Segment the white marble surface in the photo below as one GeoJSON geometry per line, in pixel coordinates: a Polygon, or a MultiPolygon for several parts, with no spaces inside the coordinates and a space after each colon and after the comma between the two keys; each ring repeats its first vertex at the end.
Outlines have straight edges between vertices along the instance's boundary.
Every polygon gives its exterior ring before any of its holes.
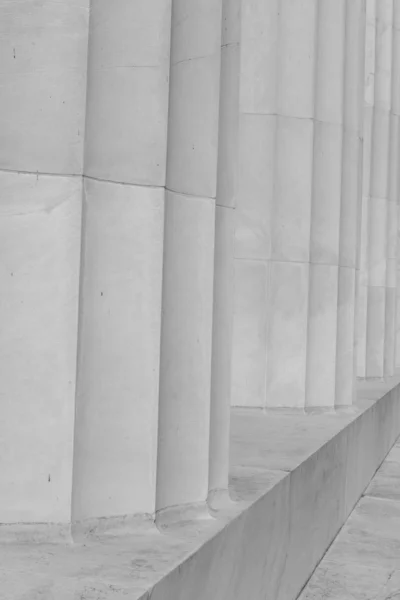
{"type": "Polygon", "coordinates": [[[355,277],[361,184],[361,143],[364,57],[365,1],[346,2],[342,0],[284,2],[256,0],[244,0],[242,4],[238,186],[235,235],[236,289],[233,346],[233,387],[232,402],[234,406],[314,407],[351,405],[354,397],[355,297],[355,277]],[[350,277],[344,277],[339,268],[351,270],[350,277]]]}
{"type": "Polygon", "coordinates": [[[1,330],[0,341],[0,432],[1,460],[0,494],[2,499],[0,510],[0,522],[56,522],[66,525],[70,520],[74,425],[74,412],[81,233],[82,184],[84,141],[87,51],[89,10],[89,1],[55,2],[50,0],[9,2],[0,0],[0,9],[0,311],[1,330]]]}
{"type": "Polygon", "coordinates": [[[80,325],[75,426],[75,438],[72,521],[80,521],[90,518],[139,513],[152,514],[155,509],[161,313],[161,289],[164,225],[164,191],[159,189],[86,179],[85,186],[81,280],[80,325]]]}
{"type": "Polygon", "coordinates": [[[161,510],[179,505],[205,502],[208,491],[208,465],[209,447],[213,284],[215,201],[207,198],[194,198],[168,191],[166,199],[163,293],[161,340],[159,422],[156,509],[161,510]]]}
{"type": "Polygon", "coordinates": [[[78,326],[79,261],[81,234],[81,207],[82,183],[80,178],[21,174],[0,172],[0,249],[1,325],[0,348],[0,457],[0,522],[70,522],[77,334],[78,326]]]}
{"type": "Polygon", "coordinates": [[[0,39],[0,85],[2,91],[0,97],[0,168],[9,170],[61,174],[83,174],[83,165],[85,118],[86,76],[89,16],[89,1],[59,2],[48,0],[28,2],[20,1],[11,3],[1,0],[0,5],[1,34],[0,39]]]}
{"type": "Polygon", "coordinates": [[[362,221],[369,226],[361,228],[361,261],[362,287],[367,286],[369,290],[359,295],[359,311],[364,317],[359,319],[358,342],[358,375],[374,377],[390,376],[395,371],[395,294],[397,271],[395,258],[397,254],[396,247],[398,188],[397,166],[398,162],[398,85],[400,74],[398,44],[398,26],[400,10],[398,2],[374,0],[367,0],[367,11],[365,85],[364,163],[362,221]]]}
{"type": "MultiPolygon", "coordinates": [[[[219,517],[183,521],[159,531],[150,523],[136,527],[135,532],[124,536],[112,534],[95,536],[75,545],[18,543],[0,545],[0,599],[9,600],[101,600],[129,598],[133,600],[243,600],[294,600],[304,585],[351,510],[382,459],[381,451],[387,452],[400,430],[399,389],[376,403],[368,398],[363,385],[357,412],[307,415],[296,412],[275,411],[266,413],[256,410],[233,411],[230,492],[237,502],[234,514],[221,513],[219,517]],[[354,478],[357,461],[368,481],[354,478]],[[377,433],[386,433],[382,441],[371,436],[371,425],[377,433]]],[[[361,540],[362,548],[357,553],[367,556],[368,564],[359,570],[369,582],[378,552],[383,553],[385,567],[377,575],[376,584],[395,586],[396,578],[386,579],[387,569],[394,569],[396,542],[396,524],[400,519],[400,509],[392,506],[378,512],[371,505],[375,500],[370,497],[361,502],[363,512],[354,522],[354,527],[344,539],[339,555],[346,564],[354,560],[354,543],[361,540]],[[367,537],[360,530],[366,514],[375,515],[367,537]],[[388,533],[390,540],[374,542],[373,537],[381,525],[388,533]]],[[[342,591],[344,586],[323,575],[314,585],[315,590],[330,580],[332,589],[342,591]]],[[[369,395],[381,396],[386,387],[383,383],[374,386],[369,395]]],[[[374,590],[373,584],[361,583],[361,589],[374,590]]],[[[345,582],[351,579],[348,567],[345,582]]],[[[4,529],[0,528],[4,541],[4,529]]]]}
{"type": "Polygon", "coordinates": [[[215,227],[215,215],[218,157],[218,130],[221,56],[222,1],[185,2],[172,0],[169,88],[165,219],[164,236],[163,280],[158,438],[156,501],[157,519],[166,519],[169,511],[176,514],[187,507],[204,509],[209,489],[209,458],[212,342],[213,336],[213,303],[215,227]]]}
{"type": "Polygon", "coordinates": [[[97,178],[126,183],[159,186],[165,185],[168,109],[171,5],[171,0],[154,0],[150,2],[132,2],[128,0],[120,0],[111,6],[106,0],[98,0],[91,6],[89,40],[87,100],[85,148],[85,174],[97,178]]]}
{"type": "Polygon", "coordinates": [[[379,469],[342,530],[318,567],[300,596],[299,600],[319,600],[323,598],[327,600],[395,600],[400,596],[400,446],[397,442],[379,469]]]}

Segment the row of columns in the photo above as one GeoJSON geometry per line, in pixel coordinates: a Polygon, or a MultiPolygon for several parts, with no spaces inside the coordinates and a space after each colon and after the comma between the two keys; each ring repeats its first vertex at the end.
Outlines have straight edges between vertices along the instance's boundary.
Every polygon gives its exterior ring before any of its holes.
{"type": "Polygon", "coordinates": [[[362,218],[361,263],[359,308],[358,373],[361,377],[380,377],[393,375],[395,367],[396,330],[397,244],[397,219],[399,195],[398,172],[399,148],[399,126],[398,122],[400,85],[399,27],[400,7],[397,1],[380,2],[369,0],[367,4],[368,13],[367,38],[364,130],[365,142],[362,218]]]}
{"type": "Polygon", "coordinates": [[[0,187],[0,237],[5,295],[0,310],[4,331],[0,338],[7,426],[1,430],[1,443],[11,449],[0,482],[3,505],[0,522],[74,522],[131,515],[167,522],[227,506],[229,464],[229,406],[337,408],[353,404],[356,373],[370,377],[392,374],[395,366],[396,306],[400,297],[397,269],[398,201],[399,3],[395,0],[367,0],[353,0],[115,0],[81,0],[75,4],[43,2],[27,15],[20,3],[3,9],[10,33],[0,57],[5,92],[0,99],[0,187]]]}
{"type": "MultiPolygon", "coordinates": [[[[219,142],[222,1],[153,0],[149,2],[84,1],[73,4],[44,2],[28,14],[19,3],[3,12],[12,38],[3,75],[6,83],[18,76],[22,118],[14,112],[13,86],[7,85],[8,95],[2,97],[2,135],[12,144],[2,163],[2,228],[12,234],[2,236],[3,253],[11,264],[4,275],[8,297],[1,307],[1,317],[6,326],[2,347],[7,403],[12,407],[3,440],[10,434],[10,467],[0,485],[9,499],[1,522],[81,522],[92,518],[158,514],[159,520],[181,514],[181,507],[203,512],[207,498],[226,494],[228,481],[230,360],[226,350],[232,326],[232,311],[225,312],[224,299],[232,300],[232,268],[226,277],[226,262],[233,266],[231,197],[222,194],[216,210],[218,160],[229,162],[219,142]],[[70,122],[47,130],[44,118],[24,132],[20,126],[33,112],[27,103],[35,72],[46,71],[47,54],[51,56],[53,72],[44,78],[38,98],[33,97],[35,110],[56,121],[44,98],[56,87],[61,103],[69,105],[70,122]],[[19,305],[30,299],[30,276],[40,297],[26,309],[25,320],[30,326],[21,337],[14,321],[20,316],[19,305]],[[28,161],[23,141],[40,125],[44,139],[36,138],[40,150],[28,161]],[[29,202],[39,214],[39,225],[31,218],[26,222],[20,218],[29,202]],[[21,284],[12,289],[8,278],[14,275],[13,257],[20,266],[21,284]],[[15,362],[22,343],[23,383],[18,380],[15,362]],[[31,432],[31,414],[19,421],[25,403],[38,414],[31,432]],[[60,209],[50,225],[49,212],[60,204],[66,206],[67,216],[60,209]],[[31,471],[22,468],[27,451],[32,457],[31,471]],[[49,279],[55,271],[55,293],[48,295],[49,279]],[[41,47],[28,59],[29,45],[41,47]],[[219,274],[214,295],[214,261],[219,274]],[[213,305],[222,318],[213,322],[213,305]],[[39,379],[38,389],[24,382],[39,379]],[[212,369],[212,357],[223,369],[212,369]],[[223,426],[224,436],[220,437],[217,422],[223,426]],[[39,317],[32,311],[41,304],[39,317]],[[17,472],[21,488],[15,489],[17,472]]],[[[224,3],[224,40],[237,33],[239,23],[227,24],[230,2],[224,3]]]]}
{"type": "MultiPolygon", "coordinates": [[[[192,3],[163,0],[151,3],[119,2],[115,7],[106,2],[94,2],[90,16],[84,207],[80,329],[72,513],[74,522],[100,515],[158,514],[159,520],[180,517],[182,508],[203,511],[209,487],[211,359],[213,328],[213,287],[221,38],[221,3],[212,0],[192,3]]],[[[227,463],[228,440],[226,435],[222,459],[216,458],[227,463]]],[[[214,386],[219,386],[218,373],[214,376],[214,386]]]]}
{"type": "Polygon", "coordinates": [[[239,405],[313,407],[350,405],[354,394],[354,333],[356,266],[360,188],[365,4],[361,1],[304,0],[300,2],[258,2],[244,2],[240,115],[240,158],[235,243],[235,260],[237,289],[235,316],[233,403],[239,405]]]}

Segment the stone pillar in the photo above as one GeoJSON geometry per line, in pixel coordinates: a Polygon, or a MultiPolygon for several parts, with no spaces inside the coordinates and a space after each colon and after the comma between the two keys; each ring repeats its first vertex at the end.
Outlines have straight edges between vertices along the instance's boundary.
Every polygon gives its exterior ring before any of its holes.
{"type": "Polygon", "coordinates": [[[167,187],[166,202],[160,380],[159,430],[157,481],[157,507],[159,524],[174,518],[174,507],[178,507],[178,515],[181,510],[204,507],[208,491],[213,290],[215,213],[217,167],[221,34],[221,2],[213,0],[173,0],[172,9],[170,87],[168,133],[167,187]]]}
{"type": "MultiPolygon", "coordinates": [[[[400,171],[396,166],[396,159],[391,161],[391,190],[396,190],[395,194],[391,194],[397,205],[397,210],[396,231],[391,235],[396,235],[395,251],[396,261],[396,292],[395,331],[394,370],[400,369],[400,238],[400,216],[399,212],[400,208],[400,171]]],[[[400,117],[400,66],[399,62],[400,44],[400,6],[398,2],[394,2],[394,15],[393,22],[394,26],[393,33],[393,65],[394,81],[392,87],[392,125],[397,134],[397,154],[400,150],[400,125],[399,121],[400,117]]],[[[399,161],[399,154],[395,155],[399,161]]]]}
{"type": "MultiPolygon", "coordinates": [[[[0,277],[2,293],[0,303],[0,375],[1,383],[0,434],[2,451],[0,520],[2,524],[29,522],[66,525],[70,523],[77,331],[83,151],[88,27],[88,0],[53,2],[45,0],[38,2],[0,2],[0,252],[1,256],[0,277]]],[[[10,529],[2,526],[2,537],[10,529]]]]}
{"type": "Polygon", "coordinates": [[[323,0],[317,6],[318,32],[316,47],[316,78],[315,83],[313,189],[312,193],[309,301],[307,354],[306,406],[344,406],[352,404],[355,387],[354,356],[355,348],[355,285],[359,206],[359,163],[361,156],[364,39],[365,15],[362,0],[335,1],[323,0]]]}
{"type": "Polygon", "coordinates": [[[393,346],[386,338],[386,311],[388,307],[387,323],[393,320],[389,312],[393,312],[394,293],[387,293],[389,280],[393,278],[388,260],[389,254],[393,255],[393,243],[388,246],[388,229],[389,217],[393,217],[392,206],[389,202],[389,190],[391,154],[391,126],[393,39],[393,0],[376,1],[375,8],[376,32],[374,94],[373,102],[370,183],[368,206],[368,285],[366,358],[366,377],[384,377],[386,368],[393,361],[389,358],[391,351],[389,346],[393,346]]]}
{"type": "Polygon", "coordinates": [[[356,289],[359,260],[358,253],[359,247],[362,189],[362,167],[363,145],[362,139],[363,125],[365,45],[366,10],[364,0],[348,0],[345,4],[345,31],[344,50],[342,123],[340,209],[338,267],[338,292],[336,342],[335,394],[334,403],[335,407],[351,406],[355,397],[356,365],[356,289]]]}
{"type": "MultiPolygon", "coordinates": [[[[391,190],[396,190],[396,193],[390,197],[395,199],[397,206],[397,211],[396,232],[392,232],[396,237],[395,249],[396,263],[396,298],[395,321],[395,328],[394,371],[400,370],[400,211],[400,169],[396,168],[396,160],[391,160],[391,190]]],[[[399,52],[400,54],[400,5],[398,1],[394,3],[394,16],[393,21],[394,25],[393,34],[393,62],[394,82],[392,88],[392,115],[393,127],[397,133],[397,153],[400,152],[400,75],[399,52]]],[[[397,154],[397,160],[399,160],[399,154],[397,154]]]]}
{"type": "Polygon", "coordinates": [[[241,0],[223,0],[222,13],[221,66],[217,192],[216,204],[214,270],[214,292],[211,397],[209,477],[209,503],[211,507],[219,505],[227,495],[228,487],[231,390],[231,380],[234,279],[234,211],[236,198],[239,103],[240,61],[240,32],[241,0]]]}
{"type": "Polygon", "coordinates": [[[360,123],[361,112],[360,85],[363,63],[363,0],[303,0],[295,3],[287,1],[249,3],[245,0],[243,12],[240,176],[236,228],[236,277],[235,370],[237,366],[234,403],[260,406],[329,407],[351,403],[354,389],[354,340],[356,247],[359,197],[360,123]],[[247,381],[252,386],[246,394],[247,381]]]}
{"type": "Polygon", "coordinates": [[[395,370],[398,371],[400,370],[400,204],[398,204],[397,231],[397,268],[396,291],[396,336],[395,359],[395,370]]]}
{"type": "Polygon", "coordinates": [[[77,522],[105,517],[121,517],[136,515],[153,515],[155,511],[161,312],[161,296],[167,132],[169,60],[171,7],[170,0],[115,0],[96,0],[91,7],[89,45],[85,164],[85,188],[81,277],[81,293],[77,404],[76,413],[73,500],[73,520],[77,522]]]}
{"type": "Polygon", "coordinates": [[[366,0],[366,21],[364,99],[363,140],[363,167],[362,190],[360,245],[360,267],[358,284],[357,311],[357,375],[362,378],[366,377],[368,293],[368,255],[369,233],[369,204],[371,177],[372,130],[374,106],[376,39],[376,0],[366,0]]]}
{"type": "Polygon", "coordinates": [[[388,193],[387,226],[386,232],[387,236],[386,290],[385,307],[385,336],[384,359],[384,376],[394,376],[395,368],[396,332],[397,325],[396,318],[397,257],[397,243],[399,188],[399,167],[400,155],[399,150],[400,138],[399,134],[400,94],[400,5],[398,0],[393,2],[392,35],[391,94],[391,105],[389,125],[390,129],[389,138],[389,172],[388,193]]]}

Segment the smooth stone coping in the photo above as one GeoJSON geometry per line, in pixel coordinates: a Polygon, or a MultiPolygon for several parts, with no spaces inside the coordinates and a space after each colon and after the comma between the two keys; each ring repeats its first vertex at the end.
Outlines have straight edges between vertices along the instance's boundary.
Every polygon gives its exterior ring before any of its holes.
{"type": "Polygon", "coordinates": [[[0,597],[9,599],[106,600],[217,600],[295,600],[346,520],[400,434],[400,376],[384,382],[359,383],[358,401],[354,411],[308,414],[276,410],[232,409],[230,493],[237,504],[219,512],[217,519],[202,512],[202,518],[191,519],[189,510],[187,520],[173,521],[158,529],[152,522],[125,529],[93,526],[91,536],[81,536],[78,543],[35,542],[20,526],[17,538],[7,534],[6,526],[0,527],[1,590],[0,597]]]}

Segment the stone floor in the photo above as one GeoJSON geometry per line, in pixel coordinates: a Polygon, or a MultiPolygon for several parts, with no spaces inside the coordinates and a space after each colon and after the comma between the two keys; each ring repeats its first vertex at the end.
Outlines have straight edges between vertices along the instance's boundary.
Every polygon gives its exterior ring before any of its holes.
{"type": "Polygon", "coordinates": [[[398,441],[377,473],[341,531],[321,562],[298,600],[400,600],[400,441],[398,441]]]}
{"type": "MultiPolygon", "coordinates": [[[[56,544],[36,538],[36,534],[8,543],[7,526],[0,526],[0,600],[150,600],[192,600],[225,600],[293,598],[315,566],[323,551],[308,564],[297,564],[301,545],[304,551],[304,536],[312,527],[313,519],[320,519],[321,525],[310,534],[308,545],[315,549],[314,539],[325,549],[325,537],[336,535],[325,515],[332,515],[343,523],[339,489],[346,474],[350,454],[346,454],[347,441],[356,448],[360,435],[371,441],[372,454],[365,451],[359,458],[352,450],[353,459],[362,475],[362,463],[375,462],[372,437],[380,440],[380,426],[388,421],[383,407],[369,420],[362,417],[376,401],[400,382],[398,377],[389,383],[359,384],[358,400],[353,409],[335,412],[315,411],[312,415],[293,410],[265,412],[248,409],[233,409],[231,428],[231,495],[237,502],[234,514],[194,521],[184,521],[162,532],[153,525],[144,523],[129,535],[120,536],[109,531],[105,537],[75,544],[56,544]],[[351,435],[340,435],[359,418],[367,427],[353,427],[351,435]],[[296,592],[286,584],[294,581],[297,575],[296,592]]],[[[318,568],[301,600],[385,598],[397,596],[378,596],[386,585],[388,590],[400,588],[400,450],[399,446],[369,490],[325,559],[318,568]],[[365,527],[364,522],[377,533],[376,539],[365,527]],[[345,593],[346,586],[356,591],[345,593]],[[386,538],[379,530],[381,522],[386,538]]],[[[387,405],[398,406],[394,398],[387,405]]]]}

